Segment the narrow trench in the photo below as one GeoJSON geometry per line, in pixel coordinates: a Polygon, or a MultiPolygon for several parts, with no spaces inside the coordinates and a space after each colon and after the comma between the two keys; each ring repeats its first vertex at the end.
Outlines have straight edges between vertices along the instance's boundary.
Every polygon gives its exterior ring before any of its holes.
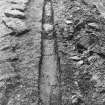
{"type": "Polygon", "coordinates": [[[38,97],[39,95],[38,105],[52,105],[53,103],[53,94],[56,95],[57,97],[57,102],[53,104],[56,105],[61,105],[62,101],[61,100],[62,96],[61,91],[61,78],[60,63],[60,59],[58,55],[58,50],[56,34],[54,27],[54,13],[52,4],[52,0],[44,0],[43,3],[42,17],[42,21],[41,26],[42,26],[41,39],[41,55],[39,65],[39,70],[38,87],[38,97]],[[54,91],[53,88],[54,88],[53,86],[55,84],[57,85],[57,94],[54,94],[53,91],[54,91]],[[57,83],[54,83],[53,83],[47,78],[52,79],[54,80],[52,81],[57,83]],[[50,64],[50,60],[52,60],[51,63],[52,63],[51,65],[47,65],[47,63],[50,64]],[[43,90],[44,88],[43,87],[44,85],[46,89],[44,90],[43,90]],[[48,51],[51,49],[53,49],[53,51],[48,51]],[[53,76],[53,69],[55,73],[53,76]],[[48,27],[44,25],[47,25],[45,24],[49,25],[48,27]],[[49,27],[50,25],[54,28],[49,27]],[[49,6],[46,5],[48,5],[51,4],[49,8],[49,6]],[[47,86],[49,84],[51,85],[49,86],[47,86]],[[43,91],[45,91],[45,93],[44,93],[43,91]],[[52,66],[54,67],[49,67],[52,66]],[[46,44],[47,42],[47,46],[46,44]],[[55,63],[54,61],[55,59],[55,63]],[[50,84],[53,84],[53,85],[52,85],[50,84]],[[45,96],[43,95],[45,94],[45,96]],[[47,97],[46,95],[47,93],[47,97]],[[49,48],[50,47],[52,48],[49,48]],[[48,84],[47,83],[48,81],[48,84]]]}

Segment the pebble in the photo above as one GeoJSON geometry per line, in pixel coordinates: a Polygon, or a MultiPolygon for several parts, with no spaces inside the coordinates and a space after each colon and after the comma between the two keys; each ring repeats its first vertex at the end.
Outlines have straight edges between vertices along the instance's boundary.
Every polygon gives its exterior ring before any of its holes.
{"type": "Polygon", "coordinates": [[[48,32],[49,31],[53,30],[53,25],[47,23],[43,25],[44,30],[48,32]]]}
{"type": "Polygon", "coordinates": [[[88,25],[92,27],[99,28],[99,26],[95,23],[88,23],[88,25]]]}
{"type": "Polygon", "coordinates": [[[16,10],[14,9],[19,10],[24,12],[26,8],[26,5],[24,4],[19,5],[21,4],[13,4],[15,5],[11,5],[8,9],[9,10],[16,10]]]}
{"type": "Polygon", "coordinates": [[[77,66],[80,66],[84,63],[83,60],[81,60],[77,62],[77,66]]]}
{"type": "Polygon", "coordinates": [[[70,57],[70,58],[75,60],[79,60],[81,59],[77,56],[70,57]]]}

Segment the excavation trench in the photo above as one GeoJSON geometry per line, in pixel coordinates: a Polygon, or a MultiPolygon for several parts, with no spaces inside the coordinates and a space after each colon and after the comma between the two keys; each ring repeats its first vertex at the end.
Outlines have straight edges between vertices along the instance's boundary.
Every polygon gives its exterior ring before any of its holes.
{"type": "Polygon", "coordinates": [[[39,104],[44,105],[53,105],[51,104],[57,105],[61,105],[61,99],[60,101],[61,96],[60,91],[60,72],[59,74],[60,70],[60,63],[58,59],[59,59],[58,56],[57,45],[56,38],[56,34],[54,30],[54,14],[52,2],[51,0],[45,0],[43,3],[43,8],[42,12],[43,10],[42,17],[42,25],[41,48],[41,57],[39,67],[39,104]]]}

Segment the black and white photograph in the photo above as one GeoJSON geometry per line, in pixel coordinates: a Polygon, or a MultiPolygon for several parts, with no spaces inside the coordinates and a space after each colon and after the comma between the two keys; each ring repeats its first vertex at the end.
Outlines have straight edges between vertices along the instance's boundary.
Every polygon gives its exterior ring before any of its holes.
{"type": "Polygon", "coordinates": [[[0,0],[0,105],[105,105],[105,0],[0,0]]]}

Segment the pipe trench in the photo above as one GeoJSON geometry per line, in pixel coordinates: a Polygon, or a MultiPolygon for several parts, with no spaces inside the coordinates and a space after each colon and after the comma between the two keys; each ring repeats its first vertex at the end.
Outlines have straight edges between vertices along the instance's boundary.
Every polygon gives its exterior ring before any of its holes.
{"type": "Polygon", "coordinates": [[[59,86],[60,82],[59,67],[58,55],[56,50],[57,50],[56,36],[54,28],[54,13],[53,9],[52,2],[51,0],[44,0],[43,6],[42,21],[42,28],[41,45],[41,58],[39,68],[39,84],[40,82],[39,90],[40,94],[39,92],[39,103],[42,105],[53,105],[51,104],[57,105],[61,105],[60,102],[60,93],[59,95],[60,91],[59,86]]]}

